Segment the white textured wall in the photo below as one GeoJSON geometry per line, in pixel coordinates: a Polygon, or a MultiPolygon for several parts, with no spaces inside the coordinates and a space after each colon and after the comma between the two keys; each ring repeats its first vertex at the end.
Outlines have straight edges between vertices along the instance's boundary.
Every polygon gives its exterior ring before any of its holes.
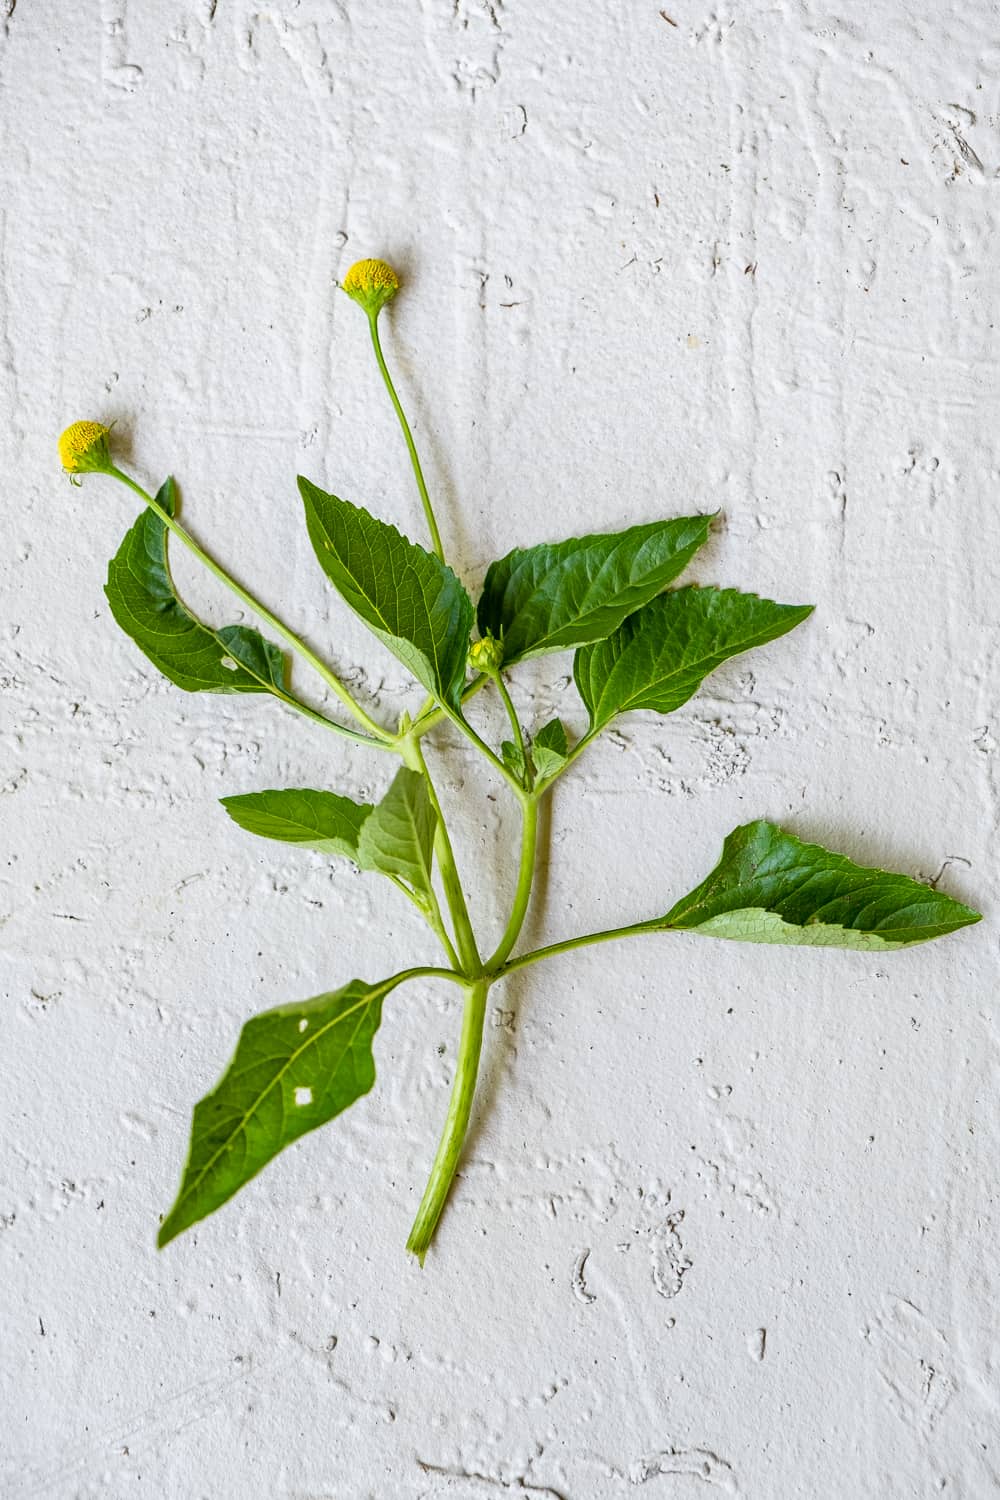
{"type": "MultiPolygon", "coordinates": [[[[0,367],[2,769],[3,1151],[0,1173],[0,1486],[5,1497],[164,1497],[168,1500],[487,1500],[494,1496],[780,1500],[981,1500],[1000,1486],[997,940],[992,922],[938,944],[889,956],[740,947],[672,936],[584,952],[494,991],[482,1103],[458,1187],[423,1272],[402,1250],[445,1105],[459,1020],[452,991],[415,985],[392,996],[377,1043],[377,1089],[339,1123],[302,1141],[213,1219],[158,1255],[152,1237],[179,1179],[192,1103],[220,1073],[243,1019],[260,1008],[433,955],[415,915],[370,876],[243,835],[216,806],[219,795],[285,783],[375,793],[388,768],[260,700],[183,695],[160,679],[111,621],[102,594],[105,564],[134,512],[126,492],[95,478],[76,491],[59,475],[54,438],[72,418],[112,418],[134,472],[152,484],[174,471],[195,533],[346,669],[387,715],[412,700],[400,669],[338,604],[310,554],[293,481],[297,469],[423,536],[405,455],[369,358],[364,320],[333,283],[359,255],[387,255],[407,276],[385,330],[453,554],[471,583],[510,545],[719,506],[725,519],[692,576],[819,606],[795,636],[730,667],[674,718],[627,721],[558,789],[534,941],[660,912],[710,868],[731,826],[764,814],[861,859],[918,873],[993,912],[998,798],[997,371],[1000,15],[990,0],[888,0],[531,4],[526,0],[99,0],[4,0],[0,37],[0,367]]],[[[484,925],[502,920],[516,831],[511,804],[462,748],[445,750],[444,785],[484,925]]],[[[521,673],[521,703],[581,724],[565,657],[521,673]]],[[[176,568],[191,601],[232,620],[228,602],[180,557],[176,568]]]]}

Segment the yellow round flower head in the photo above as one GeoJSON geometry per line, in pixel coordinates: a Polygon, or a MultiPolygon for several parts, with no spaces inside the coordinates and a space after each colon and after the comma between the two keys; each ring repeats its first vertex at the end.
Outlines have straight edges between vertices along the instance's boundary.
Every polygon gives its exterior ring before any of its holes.
{"type": "Polygon", "coordinates": [[[389,264],[380,259],[365,259],[352,264],[342,282],[342,289],[370,315],[377,315],[383,306],[394,297],[399,288],[399,280],[397,274],[389,264]]]}
{"type": "Polygon", "coordinates": [[[59,438],[58,448],[63,467],[70,474],[107,470],[111,463],[108,439],[110,428],[93,421],[77,421],[67,428],[59,438]]]}
{"type": "Polygon", "coordinates": [[[499,670],[503,660],[503,644],[488,633],[484,638],[471,644],[468,654],[468,664],[472,670],[490,674],[499,670]]]}

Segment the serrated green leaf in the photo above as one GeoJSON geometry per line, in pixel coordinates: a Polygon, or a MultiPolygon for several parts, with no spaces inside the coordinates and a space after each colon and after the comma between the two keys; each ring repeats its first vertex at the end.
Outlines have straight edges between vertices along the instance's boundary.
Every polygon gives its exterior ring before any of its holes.
{"type": "Polygon", "coordinates": [[[524,758],[519,746],[515,742],[506,740],[501,743],[501,757],[508,770],[520,781],[524,781],[525,769],[524,758]]]}
{"type": "MultiPolygon", "coordinates": [[[[109,566],[105,591],[114,619],[165,677],[184,690],[229,693],[273,691],[286,693],[284,657],[280,649],[265,640],[255,629],[235,625],[213,630],[199,622],[181,602],[172,584],[167,555],[167,527],[152,510],[146,509],[130,529],[109,566]]],[[[155,498],[171,516],[175,508],[173,481],[168,478],[155,498]]]]}
{"type": "Polygon", "coordinates": [[[531,756],[538,782],[543,782],[558,771],[568,757],[569,751],[566,733],[561,721],[557,717],[541,728],[533,738],[531,746],[531,756]]]}
{"type": "Polygon", "coordinates": [[[375,1077],[372,1043],[381,1019],[381,1000],[392,982],[375,985],[356,979],[338,991],[264,1012],[245,1023],[232,1061],[216,1088],[195,1106],[189,1153],[177,1199],[159,1229],[158,1243],[160,1247],[222,1205],[290,1143],[333,1118],[372,1088],[375,1077]]]}
{"type": "Polygon", "coordinates": [[[363,824],[358,844],[358,859],[363,869],[374,870],[404,881],[416,895],[429,900],[432,896],[433,847],[437,816],[429,797],[426,777],[415,771],[403,766],[396,774],[387,793],[363,824]]]}
{"type": "Polygon", "coordinates": [[[900,948],[942,936],[980,920],[980,915],[949,897],[906,876],[859,866],[844,856],[803,842],[767,821],[757,821],[735,829],[725,841],[720,862],[703,883],[677,903],[655,927],[691,930],[707,936],[743,941],[880,950],[900,948]]]}
{"type": "Polygon", "coordinates": [[[310,539],[323,569],[347,603],[430,693],[457,709],[466,674],[466,660],[473,619],[473,603],[452,570],[431,553],[406,539],[396,528],[371,516],[368,512],[323,491],[301,476],[298,481],[305,508],[310,539]]]}
{"type": "Polygon", "coordinates": [[[639,525],[617,534],[599,534],[512,551],[489,567],[478,607],[479,632],[503,639],[505,666],[536,655],[602,640],[678,576],[708,537],[711,517],[705,515],[639,525]]]}
{"type": "Polygon", "coordinates": [[[591,731],[599,729],[619,714],[643,709],[669,714],[689,700],[707,675],[731,657],[769,642],[791,630],[812,612],[812,606],[784,605],[736,590],[690,587],[669,592],[649,602],[605,641],[577,650],[574,662],[574,678],[590,715],[591,731]]]}
{"type": "Polygon", "coordinates": [[[242,828],[261,837],[294,844],[324,853],[337,853],[359,863],[358,842],[363,827],[373,809],[371,804],[359,804],[351,799],[324,790],[302,789],[278,789],[225,797],[220,800],[230,817],[242,828]]]}

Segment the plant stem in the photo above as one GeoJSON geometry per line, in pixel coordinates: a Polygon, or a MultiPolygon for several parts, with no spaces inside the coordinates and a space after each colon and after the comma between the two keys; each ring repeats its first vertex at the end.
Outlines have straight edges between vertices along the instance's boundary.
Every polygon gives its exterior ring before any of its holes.
{"type": "Polygon", "coordinates": [[[422,1265],[449,1192],[458,1164],[470,1117],[481,1051],[487,997],[490,986],[489,980],[479,979],[467,986],[461,1035],[454,1079],[445,1124],[426,1188],[407,1241],[407,1249],[416,1255],[422,1265]]]}
{"type": "Polygon", "coordinates": [[[378,312],[369,314],[369,324],[372,342],[377,362],[405,439],[410,459],[431,537],[434,551],[440,560],[444,562],[444,553],[440,535],[424,479],[412,432],[390,376],[382,350],[377,324],[378,312]]]}
{"type": "Polygon", "coordinates": [[[405,896],[423,917],[439,941],[452,968],[456,971],[461,970],[461,963],[445,926],[436,893],[431,889],[429,902],[415,894],[402,879],[391,873],[383,872],[394,886],[405,896]]]}
{"type": "Polygon", "coordinates": [[[466,987],[468,982],[461,974],[453,970],[429,966],[417,966],[397,973],[385,981],[378,988],[376,993],[380,996],[384,996],[405,982],[419,978],[442,978],[466,987]]]}
{"type": "Polygon", "coordinates": [[[519,780],[493,751],[462,715],[449,707],[444,705],[444,713],[460,731],[479,751],[490,763],[498,773],[511,787],[518,796],[523,796],[523,786],[519,780]]]}
{"type": "Polygon", "coordinates": [[[582,947],[648,932],[668,931],[660,917],[649,921],[587,934],[543,947],[521,955],[504,963],[497,970],[491,960],[486,970],[495,979],[503,977],[519,969],[551,957],[582,947]]]}
{"type": "Polygon", "coordinates": [[[565,760],[551,776],[547,778],[544,784],[544,791],[548,792],[559,778],[563,775],[598,735],[601,730],[588,730],[570,751],[565,760]]]}
{"type": "MultiPolygon", "coordinates": [[[[430,695],[422,706],[412,724],[413,733],[419,738],[447,717],[446,710],[440,706],[435,706],[437,700],[430,695]]],[[[490,679],[485,675],[478,675],[464,686],[461,697],[463,704],[479,693],[490,679]]]]}
{"type": "Polygon", "coordinates": [[[530,793],[534,780],[534,773],[523,731],[501,671],[497,670],[490,674],[497,688],[511,724],[515,740],[524,768],[524,779],[526,790],[530,793]]]}
{"type": "Polygon", "coordinates": [[[135,481],[113,465],[105,472],[118,479],[142,499],[145,503],[217,579],[223,583],[250,609],[271,627],[295,651],[310,664],[358,722],[366,729],[380,747],[389,747],[392,736],[370,718],[327,665],[293,632],[278,618],[237,582],[200,547],[180,523],[135,481]]]}
{"type": "Polygon", "coordinates": [[[522,842],[518,878],[512,910],[506,929],[497,948],[487,962],[487,971],[492,973],[501,968],[517,941],[529,906],[535,870],[539,809],[539,799],[532,795],[522,795],[522,842]]]}
{"type": "Polygon", "coordinates": [[[479,976],[482,965],[450,839],[438,796],[423,755],[419,737],[408,735],[398,742],[399,751],[406,765],[420,773],[425,778],[431,802],[436,814],[435,837],[435,849],[446,898],[453,922],[458,952],[467,977],[479,976]]]}

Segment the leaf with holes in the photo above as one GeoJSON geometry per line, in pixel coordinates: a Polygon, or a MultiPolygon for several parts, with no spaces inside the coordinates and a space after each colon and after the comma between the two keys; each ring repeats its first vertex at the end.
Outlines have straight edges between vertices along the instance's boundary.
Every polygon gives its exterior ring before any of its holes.
{"type": "Polygon", "coordinates": [[[430,693],[457,710],[466,675],[466,660],[473,619],[473,603],[454,573],[433,554],[406,539],[396,528],[371,516],[368,512],[323,491],[302,476],[298,481],[305,508],[310,538],[323,570],[348,604],[430,693]]]}
{"type": "Polygon", "coordinates": [[[242,828],[261,837],[297,845],[324,853],[337,853],[359,863],[358,842],[363,827],[373,809],[371,804],[362,804],[328,791],[302,788],[270,790],[224,797],[220,800],[230,817],[242,828]]]}
{"type": "Polygon", "coordinates": [[[242,1030],[233,1059],[216,1088],[195,1106],[189,1153],[177,1199],[161,1225],[158,1238],[160,1248],[227,1201],[287,1145],[336,1116],[371,1089],[376,1078],[371,1044],[380,1023],[382,998],[395,981],[372,984],[355,979],[340,990],[264,1012],[248,1021],[242,1030]]]}
{"type": "Polygon", "coordinates": [[[526,549],[516,549],[489,566],[478,607],[479,634],[503,638],[505,667],[519,660],[604,639],[628,617],[675,579],[707,539],[712,516],[702,515],[638,525],[618,534],[596,534],[526,549]]]}
{"type": "Polygon", "coordinates": [[[720,862],[701,885],[679,901],[662,920],[648,924],[648,929],[688,930],[712,937],[750,942],[837,947],[874,951],[895,949],[938,938],[980,920],[979,914],[944,894],[906,876],[856,865],[843,855],[803,842],[767,821],[757,821],[735,829],[725,841],[720,862]]]}
{"type": "MultiPolygon", "coordinates": [[[[167,526],[153,511],[147,508],[130,529],[109,566],[105,591],[114,618],[162,674],[183,690],[227,693],[264,692],[286,693],[284,657],[280,649],[265,640],[254,628],[233,625],[213,630],[199,622],[180,601],[171,578],[167,554],[167,526]]],[[[156,499],[171,516],[176,508],[173,481],[169,478],[158,492],[156,499]]]]}
{"type": "Polygon", "coordinates": [[[665,593],[631,616],[608,640],[577,650],[573,676],[589,713],[591,730],[600,729],[617,715],[636,710],[651,710],[666,714],[680,707],[695,693],[707,675],[731,657],[771,641],[794,628],[812,612],[812,605],[784,605],[736,590],[690,587],[665,593]]]}

